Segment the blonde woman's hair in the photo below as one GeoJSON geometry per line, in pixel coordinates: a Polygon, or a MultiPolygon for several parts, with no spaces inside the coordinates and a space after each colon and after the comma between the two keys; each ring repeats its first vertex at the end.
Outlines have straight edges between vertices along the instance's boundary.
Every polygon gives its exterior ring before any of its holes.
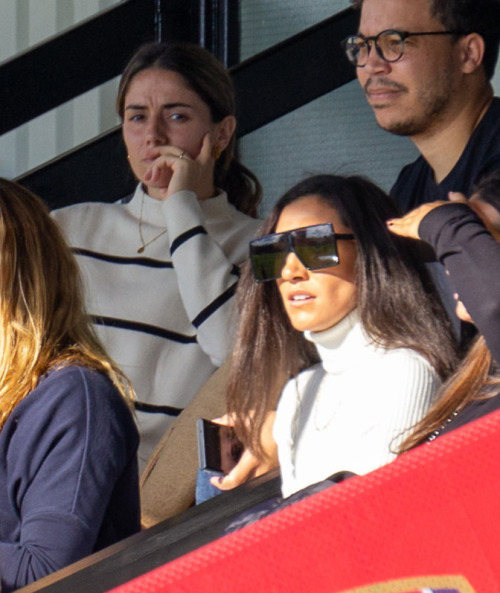
{"type": "Polygon", "coordinates": [[[131,400],[133,392],[129,382],[107,355],[93,331],[90,320],[84,309],[81,284],[77,264],[57,225],[40,199],[17,183],[0,178],[0,430],[16,406],[35,388],[41,376],[54,368],[72,364],[85,366],[105,373],[125,398],[131,400]]]}

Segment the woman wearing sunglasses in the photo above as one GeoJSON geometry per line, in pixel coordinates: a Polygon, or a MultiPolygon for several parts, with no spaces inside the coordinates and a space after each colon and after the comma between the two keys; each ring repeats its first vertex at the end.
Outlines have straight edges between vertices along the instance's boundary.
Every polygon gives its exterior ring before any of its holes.
{"type": "Polygon", "coordinates": [[[242,477],[242,470],[254,469],[261,462],[269,467],[271,454],[263,443],[263,434],[269,431],[276,410],[273,432],[276,441],[285,497],[338,471],[346,470],[363,475],[392,459],[405,431],[421,418],[431,404],[437,388],[454,368],[456,353],[447,318],[436,293],[409,242],[390,235],[384,222],[398,211],[389,196],[363,178],[323,175],[309,178],[292,188],[281,198],[262,226],[261,236],[250,244],[251,265],[246,268],[239,288],[240,324],[228,391],[228,403],[237,433],[248,449],[238,469],[216,483],[223,490],[234,486],[242,477]]]}

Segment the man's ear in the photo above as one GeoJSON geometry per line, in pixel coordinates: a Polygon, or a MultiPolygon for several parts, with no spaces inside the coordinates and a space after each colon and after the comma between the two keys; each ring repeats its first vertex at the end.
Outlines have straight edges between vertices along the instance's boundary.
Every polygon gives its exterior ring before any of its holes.
{"type": "Polygon", "coordinates": [[[221,152],[225,150],[229,143],[235,131],[236,127],[236,120],[234,116],[230,115],[231,116],[227,116],[222,120],[216,124],[216,131],[214,141],[214,147],[219,149],[221,152]]]}
{"type": "Polygon", "coordinates": [[[462,69],[464,73],[469,74],[474,72],[481,67],[483,61],[485,49],[485,43],[483,37],[476,33],[470,33],[459,40],[461,51],[462,69]]]}

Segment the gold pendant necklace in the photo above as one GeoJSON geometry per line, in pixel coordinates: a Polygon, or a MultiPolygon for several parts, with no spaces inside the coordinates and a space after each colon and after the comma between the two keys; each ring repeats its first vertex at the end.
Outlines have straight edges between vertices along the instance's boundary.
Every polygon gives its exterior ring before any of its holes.
{"type": "Polygon", "coordinates": [[[142,195],[140,215],[138,226],[141,243],[141,246],[137,249],[137,253],[143,253],[148,245],[149,245],[167,232],[166,228],[157,235],[145,243],[142,231],[143,211],[145,197],[145,193],[143,190],[142,195]]]}

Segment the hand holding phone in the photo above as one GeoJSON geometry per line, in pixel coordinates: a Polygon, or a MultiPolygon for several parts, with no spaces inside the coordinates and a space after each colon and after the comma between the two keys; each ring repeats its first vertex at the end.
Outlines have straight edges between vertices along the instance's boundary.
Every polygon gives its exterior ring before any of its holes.
{"type": "Polygon", "coordinates": [[[219,472],[225,475],[229,473],[238,462],[243,452],[243,445],[236,436],[234,428],[207,420],[200,418],[197,422],[198,452],[199,456],[199,468],[206,469],[219,472]]]}

